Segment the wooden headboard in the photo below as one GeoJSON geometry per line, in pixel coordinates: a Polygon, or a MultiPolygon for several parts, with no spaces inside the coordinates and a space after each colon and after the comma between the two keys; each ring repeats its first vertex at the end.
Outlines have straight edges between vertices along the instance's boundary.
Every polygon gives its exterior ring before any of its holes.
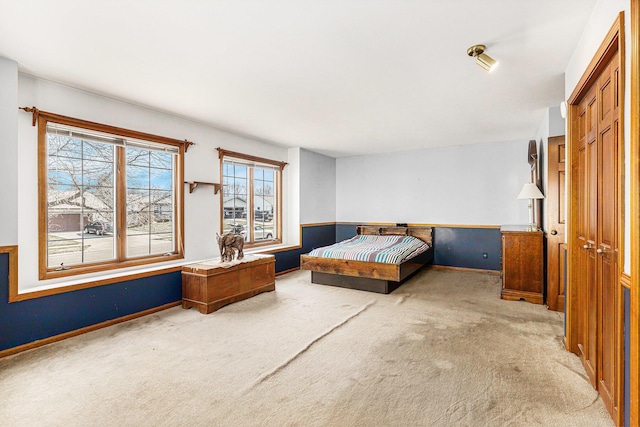
{"type": "Polygon", "coordinates": [[[432,238],[432,227],[410,227],[388,226],[377,226],[359,225],[357,228],[357,235],[403,235],[412,236],[424,241],[431,246],[433,245],[432,238]]]}

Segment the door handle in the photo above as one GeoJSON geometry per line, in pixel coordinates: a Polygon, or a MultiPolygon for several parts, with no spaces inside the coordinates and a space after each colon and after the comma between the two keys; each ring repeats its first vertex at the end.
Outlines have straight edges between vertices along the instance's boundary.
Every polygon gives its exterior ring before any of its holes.
{"type": "Polygon", "coordinates": [[[552,235],[557,235],[557,231],[555,230],[551,230],[550,233],[552,235]]]}
{"type": "Polygon", "coordinates": [[[588,244],[586,244],[582,247],[585,249],[591,249],[594,247],[588,244]]]}
{"type": "Polygon", "coordinates": [[[596,253],[601,254],[606,253],[606,250],[598,248],[596,251],[596,253]]]}

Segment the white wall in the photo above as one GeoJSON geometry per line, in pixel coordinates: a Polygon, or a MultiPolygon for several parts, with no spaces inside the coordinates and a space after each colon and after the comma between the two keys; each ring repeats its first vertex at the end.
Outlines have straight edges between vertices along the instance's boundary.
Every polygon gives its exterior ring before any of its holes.
{"type": "Polygon", "coordinates": [[[288,213],[288,221],[284,226],[288,238],[284,241],[294,244],[300,243],[300,200],[301,196],[300,191],[300,148],[290,148],[288,151],[288,164],[285,169],[288,175],[289,190],[286,194],[288,195],[287,199],[283,201],[283,211],[288,213]]]}
{"type": "Polygon", "coordinates": [[[18,189],[15,184],[18,180],[18,155],[17,132],[18,111],[17,107],[18,91],[18,67],[16,62],[0,57],[0,145],[1,149],[0,162],[0,202],[0,246],[18,244],[18,231],[16,226],[18,215],[18,189]]]}
{"type": "Polygon", "coordinates": [[[303,149],[300,149],[300,223],[304,224],[328,222],[335,222],[336,218],[336,159],[303,149]]]}
{"type": "MultiPolygon", "coordinates": [[[[549,137],[565,135],[565,120],[561,117],[559,105],[546,109],[542,122],[537,132],[535,140],[536,140],[538,149],[540,170],[539,175],[542,181],[542,191],[545,196],[548,194],[548,141],[549,137]]],[[[543,206],[542,217],[540,222],[543,230],[548,230],[548,220],[547,216],[548,208],[546,198],[541,201],[543,206]]]]}
{"type": "Polygon", "coordinates": [[[522,186],[530,180],[530,170],[527,159],[528,140],[430,149],[388,154],[342,158],[337,159],[336,165],[337,187],[336,192],[337,222],[373,222],[478,225],[528,224],[527,200],[516,200],[522,186]]]}
{"type": "MultiPolygon", "coordinates": [[[[541,190],[545,197],[548,193],[548,181],[547,173],[548,167],[547,163],[548,145],[549,131],[550,133],[549,109],[546,109],[542,122],[536,134],[535,140],[537,145],[539,163],[539,178],[542,183],[541,190]]],[[[540,218],[538,222],[543,230],[548,230],[547,211],[547,198],[544,199],[535,203],[542,203],[542,218],[540,218]]]]}
{"type": "MultiPolygon", "coordinates": [[[[287,149],[257,141],[180,118],[24,75],[18,77],[18,106],[36,106],[41,110],[182,140],[186,139],[195,142],[185,155],[185,181],[196,180],[219,183],[220,175],[217,147],[281,161],[288,161],[287,149]]],[[[31,126],[31,115],[23,112],[18,115],[17,140],[2,140],[2,149],[18,147],[18,171],[17,190],[19,195],[17,205],[19,221],[15,220],[9,225],[2,225],[17,230],[19,249],[19,281],[21,290],[62,282],[73,283],[79,279],[41,281],[37,279],[38,240],[37,167],[37,128],[31,126]]],[[[213,194],[212,187],[197,188],[192,194],[185,190],[185,261],[195,261],[218,256],[215,234],[220,228],[220,196],[213,194]]],[[[284,183],[285,192],[291,187],[284,183]]],[[[81,277],[86,280],[94,274],[81,277]]],[[[285,223],[288,212],[284,209],[285,223]]]]}
{"type": "Polygon", "coordinates": [[[566,135],[566,120],[561,116],[560,105],[548,108],[549,126],[549,136],[552,137],[557,136],[566,135]]]}
{"type": "Polygon", "coordinates": [[[571,59],[565,71],[565,96],[568,100],[580,79],[618,15],[620,11],[624,11],[625,17],[625,43],[626,49],[625,56],[626,60],[625,67],[624,131],[625,151],[625,195],[624,199],[625,213],[625,225],[624,271],[630,273],[630,217],[629,213],[630,199],[630,179],[631,175],[629,162],[630,156],[630,145],[629,141],[630,129],[630,72],[631,50],[630,15],[630,5],[629,0],[599,0],[594,8],[593,12],[575,49],[571,59]]]}

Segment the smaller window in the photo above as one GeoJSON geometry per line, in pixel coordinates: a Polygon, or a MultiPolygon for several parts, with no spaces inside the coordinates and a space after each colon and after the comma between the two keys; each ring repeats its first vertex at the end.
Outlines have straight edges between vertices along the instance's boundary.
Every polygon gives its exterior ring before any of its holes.
{"type": "Polygon", "coordinates": [[[223,190],[221,195],[222,199],[222,210],[221,221],[223,233],[231,232],[237,234],[243,235],[247,246],[282,242],[282,230],[281,206],[282,202],[281,185],[281,174],[286,163],[269,160],[218,149],[220,153],[223,190]]]}

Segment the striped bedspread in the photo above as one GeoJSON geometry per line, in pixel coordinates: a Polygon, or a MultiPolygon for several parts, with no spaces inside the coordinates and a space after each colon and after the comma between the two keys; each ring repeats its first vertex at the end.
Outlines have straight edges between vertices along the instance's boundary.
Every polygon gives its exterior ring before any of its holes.
{"type": "Polygon", "coordinates": [[[364,261],[393,264],[398,264],[423,252],[429,248],[428,244],[421,240],[411,236],[402,236],[390,235],[386,236],[370,235],[359,235],[350,239],[328,246],[314,249],[308,255],[317,257],[339,259],[364,261]]]}

